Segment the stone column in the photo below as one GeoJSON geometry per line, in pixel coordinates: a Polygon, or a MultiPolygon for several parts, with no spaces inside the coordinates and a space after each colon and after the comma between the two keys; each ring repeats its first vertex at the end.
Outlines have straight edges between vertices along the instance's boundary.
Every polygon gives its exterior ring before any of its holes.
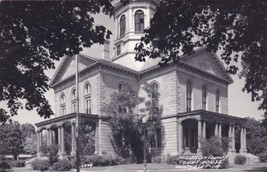
{"type": "Polygon", "coordinates": [[[229,145],[228,152],[232,151],[232,128],[230,124],[229,126],[228,133],[229,145]]]}
{"type": "Polygon", "coordinates": [[[40,149],[39,151],[41,144],[41,140],[40,142],[41,139],[40,134],[40,130],[37,130],[37,157],[40,158],[41,152],[40,154],[40,149]]]}
{"type": "Polygon", "coordinates": [[[65,148],[64,135],[64,128],[62,124],[61,129],[61,135],[60,133],[61,139],[60,149],[61,151],[61,157],[62,159],[65,155],[65,148]]]}
{"type": "Polygon", "coordinates": [[[222,124],[220,123],[218,123],[218,137],[221,138],[222,134],[222,124]]]}
{"type": "Polygon", "coordinates": [[[178,140],[179,144],[179,153],[182,154],[183,152],[183,130],[182,121],[179,121],[178,123],[179,141],[178,140]]]}
{"type": "Polygon", "coordinates": [[[99,143],[98,139],[99,141],[98,127],[98,122],[96,122],[95,135],[95,153],[94,154],[98,155],[99,153],[99,143]]]}
{"type": "Polygon", "coordinates": [[[75,146],[76,144],[75,129],[75,122],[71,123],[71,156],[74,156],[76,154],[76,150],[75,146]]]}
{"type": "Polygon", "coordinates": [[[61,152],[61,148],[60,150],[61,140],[61,126],[58,126],[58,152],[60,156],[61,152]]]}
{"type": "Polygon", "coordinates": [[[244,128],[244,153],[247,153],[246,138],[246,128],[244,128]]]}
{"type": "Polygon", "coordinates": [[[203,139],[206,139],[206,123],[207,122],[203,121],[202,134],[203,139]]]}
{"type": "Polygon", "coordinates": [[[243,144],[244,141],[243,136],[244,132],[243,131],[243,127],[241,127],[240,134],[240,153],[243,153],[244,148],[243,147],[244,142],[243,144]]]}
{"type": "Polygon", "coordinates": [[[214,136],[218,136],[218,123],[217,122],[215,123],[214,136]]]}
{"type": "Polygon", "coordinates": [[[201,121],[202,120],[198,119],[198,144],[197,153],[200,154],[201,154],[201,133],[202,129],[201,126],[201,121]]]}
{"type": "Polygon", "coordinates": [[[236,152],[235,143],[235,127],[233,124],[232,129],[232,151],[235,152],[236,152]]]}

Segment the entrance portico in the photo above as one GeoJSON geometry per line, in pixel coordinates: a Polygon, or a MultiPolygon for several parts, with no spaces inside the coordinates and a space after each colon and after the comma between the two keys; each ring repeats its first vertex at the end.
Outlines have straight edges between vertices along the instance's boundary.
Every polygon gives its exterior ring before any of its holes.
{"type": "Polygon", "coordinates": [[[228,115],[216,113],[208,111],[200,110],[196,110],[198,111],[194,111],[183,113],[181,113],[176,116],[178,121],[178,142],[179,154],[202,154],[201,148],[201,144],[204,139],[208,139],[212,137],[212,136],[216,136],[220,138],[225,137],[229,138],[229,148],[228,152],[236,152],[245,153],[247,152],[246,143],[246,134],[245,121],[244,119],[228,115]],[[240,133],[240,148],[238,151],[236,148],[236,143],[235,141],[236,137],[236,133],[235,131],[238,125],[241,128],[240,133]]]}
{"type": "MultiPolygon", "coordinates": [[[[68,156],[75,156],[76,152],[76,139],[75,132],[78,126],[76,124],[76,113],[66,115],[62,116],[42,122],[36,124],[37,128],[37,156],[40,157],[41,155],[40,149],[41,145],[58,145],[58,153],[61,158],[68,156]]],[[[98,144],[99,140],[99,121],[101,120],[98,115],[81,114],[81,126],[79,126],[80,131],[84,132],[85,130],[87,133],[87,135],[90,135],[91,141],[90,147],[87,153],[94,154],[99,154],[99,148],[98,144]]]]}

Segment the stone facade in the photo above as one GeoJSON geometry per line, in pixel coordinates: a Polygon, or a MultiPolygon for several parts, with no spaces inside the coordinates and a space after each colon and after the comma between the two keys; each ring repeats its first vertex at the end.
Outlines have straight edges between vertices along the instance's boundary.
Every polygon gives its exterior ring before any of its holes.
{"type": "MultiPolygon", "coordinates": [[[[233,81],[216,55],[212,53],[208,53],[204,48],[197,50],[195,54],[183,57],[179,64],[171,64],[165,67],[158,67],[158,59],[152,60],[150,59],[145,62],[140,63],[134,62],[134,51],[132,50],[135,44],[142,36],[142,32],[135,31],[134,22],[135,13],[139,10],[143,11],[144,17],[141,24],[148,26],[149,20],[152,17],[158,1],[151,0],[147,1],[130,1],[130,5],[122,6],[120,3],[115,6],[115,17],[116,33],[115,46],[121,45],[120,54],[108,55],[107,43],[104,46],[104,54],[99,58],[95,58],[82,54],[78,55],[79,77],[78,83],[79,87],[79,112],[83,118],[96,125],[93,131],[95,139],[95,153],[100,154],[106,152],[110,154],[114,154],[114,149],[112,145],[112,134],[106,117],[108,116],[103,109],[105,103],[109,103],[111,94],[118,91],[120,83],[126,83],[139,93],[139,97],[146,97],[146,93],[142,89],[145,82],[150,84],[155,82],[158,86],[159,98],[159,104],[163,110],[161,118],[162,122],[161,131],[162,144],[160,148],[163,155],[171,154],[196,153],[201,153],[201,139],[207,139],[212,136],[216,136],[220,137],[225,136],[232,139],[231,146],[228,152],[235,152],[234,131],[236,125],[241,125],[241,139],[240,152],[246,152],[246,132],[243,119],[228,115],[228,87],[233,81]],[[121,27],[119,20],[124,14],[126,18],[125,35],[119,35],[121,27]],[[206,93],[205,99],[203,99],[203,87],[205,87],[206,93]],[[205,108],[203,108],[203,102],[205,102],[205,108]],[[188,85],[190,81],[190,92],[188,85]],[[86,90],[90,88],[89,94],[86,90]]],[[[72,154],[75,154],[74,138],[75,132],[78,126],[75,122],[77,107],[73,107],[77,101],[77,95],[73,96],[73,90],[76,89],[75,78],[76,67],[74,57],[65,57],[61,63],[51,82],[51,86],[55,92],[55,112],[56,118],[52,119],[36,124],[38,128],[38,145],[40,146],[44,137],[44,130],[51,131],[46,144],[56,143],[60,145],[65,142],[62,134],[67,127],[71,127],[72,138],[72,154]]],[[[65,148],[61,146],[61,154],[65,155],[65,148]]],[[[139,113],[138,109],[145,105],[140,104],[136,109],[136,113],[139,113]]]]}

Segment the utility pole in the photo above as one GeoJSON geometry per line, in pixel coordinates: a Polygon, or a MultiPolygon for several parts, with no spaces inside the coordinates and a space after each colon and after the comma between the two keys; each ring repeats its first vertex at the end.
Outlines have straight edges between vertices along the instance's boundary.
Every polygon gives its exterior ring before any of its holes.
{"type": "Polygon", "coordinates": [[[76,107],[77,105],[76,112],[76,134],[75,132],[76,136],[76,171],[79,172],[80,172],[80,142],[79,138],[80,136],[80,123],[81,119],[79,118],[81,118],[79,112],[79,73],[78,75],[79,71],[79,66],[78,64],[79,62],[77,53],[75,56],[76,64],[76,76],[75,74],[76,78],[76,107]]]}

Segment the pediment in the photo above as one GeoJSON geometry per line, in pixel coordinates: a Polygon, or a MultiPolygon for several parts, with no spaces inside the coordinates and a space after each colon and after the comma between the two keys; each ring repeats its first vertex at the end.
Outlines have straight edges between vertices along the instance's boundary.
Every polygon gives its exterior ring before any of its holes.
{"type": "Polygon", "coordinates": [[[217,56],[216,54],[212,53],[209,52],[204,49],[197,51],[196,53],[190,56],[183,57],[181,60],[181,62],[186,64],[192,67],[215,76],[224,80],[228,80],[231,84],[233,81],[231,77],[226,71],[225,66],[224,68],[223,64],[217,56]]]}
{"type": "MultiPolygon", "coordinates": [[[[74,75],[75,75],[76,69],[76,61],[74,56],[65,56],[62,60],[50,84],[51,86],[54,84],[64,80],[74,75]]],[[[79,58],[79,62],[78,67],[79,65],[79,71],[81,71],[91,65],[97,61],[93,59],[93,58],[82,55],[79,55],[78,58],[79,58]]]]}

